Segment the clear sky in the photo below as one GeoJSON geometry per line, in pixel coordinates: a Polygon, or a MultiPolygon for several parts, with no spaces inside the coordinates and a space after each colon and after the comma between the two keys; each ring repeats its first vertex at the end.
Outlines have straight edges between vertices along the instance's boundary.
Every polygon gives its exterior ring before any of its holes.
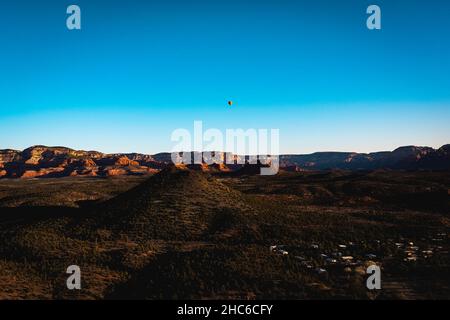
{"type": "Polygon", "coordinates": [[[0,148],[22,149],[34,144],[61,145],[79,149],[93,149],[105,152],[134,152],[153,153],[170,150],[174,144],[170,139],[171,132],[178,128],[192,129],[194,120],[202,120],[206,128],[279,128],[282,153],[304,153],[329,150],[366,152],[393,149],[401,145],[425,145],[437,147],[450,142],[450,2],[445,0],[348,0],[344,1],[230,0],[140,0],[3,0],[0,5],[0,148]],[[80,5],[82,12],[82,31],[69,31],[66,27],[66,7],[71,4],[80,5]],[[382,9],[382,31],[371,31],[366,28],[366,7],[377,3],[382,9]],[[228,99],[236,102],[231,108],[227,106],[228,99]]]}

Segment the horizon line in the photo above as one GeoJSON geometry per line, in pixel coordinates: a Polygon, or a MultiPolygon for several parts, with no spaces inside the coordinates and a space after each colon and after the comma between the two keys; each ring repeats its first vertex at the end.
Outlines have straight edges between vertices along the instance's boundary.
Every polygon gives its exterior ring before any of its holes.
{"type": "MultiPolygon", "coordinates": [[[[0,151],[9,151],[22,152],[28,149],[40,147],[47,148],[63,148],[72,150],[76,151],[91,152],[97,152],[105,155],[128,154],[156,155],[161,154],[166,154],[186,152],[191,153],[200,153],[211,152],[230,153],[236,155],[235,153],[229,151],[207,150],[199,151],[195,150],[187,151],[175,151],[171,152],[167,151],[163,151],[154,153],[146,153],[134,151],[132,152],[104,152],[97,150],[93,149],[75,148],[65,146],[57,145],[53,145],[55,146],[36,144],[38,145],[32,145],[28,147],[23,149],[7,148],[0,148],[0,151]]],[[[392,152],[398,149],[403,148],[413,147],[418,148],[430,148],[434,150],[438,150],[445,146],[450,145],[450,142],[437,147],[432,147],[424,145],[401,145],[391,150],[383,150],[366,152],[350,151],[341,151],[331,150],[317,151],[306,153],[279,153],[278,156],[304,155],[308,155],[318,153],[338,153],[361,154],[368,154],[388,152],[392,152]]],[[[244,155],[238,155],[240,156],[259,156],[262,154],[246,154],[244,155]]]]}

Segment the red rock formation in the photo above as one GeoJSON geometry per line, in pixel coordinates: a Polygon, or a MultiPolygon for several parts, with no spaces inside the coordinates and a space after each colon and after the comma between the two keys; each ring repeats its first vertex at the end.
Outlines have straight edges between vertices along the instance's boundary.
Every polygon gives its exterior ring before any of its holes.
{"type": "Polygon", "coordinates": [[[46,158],[47,161],[50,160],[49,148],[41,146],[36,146],[23,150],[22,155],[24,159],[24,163],[27,164],[33,165],[37,165],[46,158]],[[46,155],[43,154],[46,153],[46,155]]]}
{"type": "Polygon", "coordinates": [[[57,177],[61,176],[65,169],[65,168],[61,167],[58,167],[54,168],[45,168],[37,170],[25,170],[21,175],[19,174],[21,179],[35,178],[40,177],[57,177]]]}
{"type": "Polygon", "coordinates": [[[88,177],[97,176],[97,171],[95,170],[90,170],[86,169],[84,170],[75,170],[71,171],[69,175],[72,176],[83,176],[88,177]]]}
{"type": "Polygon", "coordinates": [[[21,159],[21,152],[19,151],[7,149],[8,150],[0,150],[0,163],[7,163],[11,162],[18,161],[21,159]]]}
{"type": "Polygon", "coordinates": [[[20,178],[24,179],[33,178],[40,176],[40,173],[37,171],[32,170],[28,170],[24,172],[20,177],[20,178]]]}
{"type": "MultiPolygon", "coordinates": [[[[77,176],[95,176],[138,175],[155,173],[172,164],[170,153],[162,153],[151,156],[137,153],[119,154],[105,154],[94,151],[75,150],[63,147],[56,147],[34,146],[22,151],[10,150],[0,150],[0,178],[14,178],[55,177],[76,175],[77,176]]],[[[351,152],[322,152],[306,155],[280,155],[280,169],[287,171],[301,171],[306,169],[317,170],[325,169],[374,170],[380,169],[423,170],[450,170],[450,145],[446,145],[437,150],[425,147],[402,147],[392,151],[363,154],[351,152]]],[[[236,171],[244,169],[253,169],[246,174],[258,174],[257,166],[245,166],[234,161],[241,160],[242,164],[248,157],[213,152],[201,155],[204,160],[218,155],[220,159],[231,158],[231,162],[224,164],[216,164],[208,166],[204,163],[199,165],[181,165],[180,168],[214,172],[236,171]]],[[[192,153],[190,157],[199,156],[199,153],[192,153]]]]}
{"type": "Polygon", "coordinates": [[[112,169],[109,169],[105,170],[105,175],[108,176],[114,176],[125,175],[127,174],[127,170],[123,169],[116,168],[112,169]]]}
{"type": "Polygon", "coordinates": [[[139,166],[139,163],[137,161],[133,161],[131,160],[126,156],[121,156],[116,160],[114,164],[117,166],[139,166]]]}
{"type": "Polygon", "coordinates": [[[61,147],[34,146],[24,150],[21,154],[22,161],[26,164],[33,165],[50,166],[54,166],[61,165],[70,161],[74,159],[87,158],[100,158],[104,155],[98,152],[92,151],[82,151],[74,150],[69,148],[61,147]]]}
{"type": "Polygon", "coordinates": [[[147,167],[145,166],[131,166],[133,167],[128,167],[127,170],[128,174],[137,175],[144,175],[148,174],[152,172],[157,172],[160,170],[155,170],[147,167]]]}
{"type": "Polygon", "coordinates": [[[90,177],[94,176],[97,176],[98,175],[96,171],[92,170],[84,174],[87,176],[92,176],[90,177]]]}
{"type": "Polygon", "coordinates": [[[101,175],[105,176],[128,175],[136,175],[151,174],[157,172],[167,164],[153,160],[151,155],[137,154],[119,154],[107,155],[94,151],[79,151],[62,147],[33,146],[21,152],[13,150],[0,150],[0,167],[1,173],[0,177],[23,178],[73,176],[92,176],[101,175]]]}
{"type": "Polygon", "coordinates": [[[74,167],[81,168],[90,168],[97,167],[97,165],[94,160],[93,160],[90,158],[85,158],[83,159],[69,159],[71,160],[67,161],[67,165],[74,167]]]}
{"type": "Polygon", "coordinates": [[[97,166],[95,162],[91,159],[89,158],[82,161],[82,166],[86,168],[90,168],[95,167],[97,166]]]}
{"type": "Polygon", "coordinates": [[[161,171],[162,170],[150,168],[147,168],[147,173],[150,174],[155,174],[161,171]]]}

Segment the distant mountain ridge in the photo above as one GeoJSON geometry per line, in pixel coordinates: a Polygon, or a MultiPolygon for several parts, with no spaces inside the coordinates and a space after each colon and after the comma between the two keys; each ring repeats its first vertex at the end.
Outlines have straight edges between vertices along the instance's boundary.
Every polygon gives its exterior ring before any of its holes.
{"type": "Polygon", "coordinates": [[[403,170],[450,170],[450,143],[438,149],[427,147],[408,146],[400,147],[390,152],[389,151],[369,153],[339,152],[319,152],[306,155],[286,155],[280,156],[280,167],[293,166],[297,166],[304,169],[322,170],[327,169],[366,170],[382,169],[403,170]]]}
{"type": "MultiPolygon", "coordinates": [[[[22,151],[8,149],[0,150],[0,178],[27,178],[46,177],[140,175],[155,173],[166,167],[171,163],[171,153],[161,153],[153,155],[134,153],[105,154],[101,152],[77,150],[65,147],[50,147],[38,145],[30,147],[22,151]]],[[[287,171],[324,170],[340,169],[345,170],[374,170],[379,169],[402,170],[450,170],[450,143],[438,149],[427,147],[408,146],[400,147],[392,151],[366,153],[344,152],[318,152],[310,154],[290,155],[280,155],[280,169],[287,171]]],[[[227,162],[225,165],[217,165],[209,166],[205,164],[186,166],[190,168],[205,171],[237,171],[245,166],[227,162]]],[[[245,160],[247,157],[232,155],[233,160],[245,160]]],[[[226,154],[222,152],[214,152],[222,158],[226,159],[226,154]]],[[[199,154],[193,152],[192,157],[199,154]]]]}

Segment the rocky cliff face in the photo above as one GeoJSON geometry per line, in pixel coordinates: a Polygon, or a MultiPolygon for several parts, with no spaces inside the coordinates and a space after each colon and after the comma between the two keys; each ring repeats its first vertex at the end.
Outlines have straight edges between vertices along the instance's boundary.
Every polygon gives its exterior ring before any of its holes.
{"type": "MultiPolygon", "coordinates": [[[[28,178],[78,176],[101,176],[138,175],[152,174],[158,172],[171,163],[171,153],[148,155],[136,153],[122,154],[105,154],[95,151],[74,150],[66,147],[33,146],[22,151],[12,150],[0,150],[0,178],[28,178]]],[[[445,145],[436,150],[432,148],[411,146],[401,147],[391,152],[360,153],[338,152],[321,152],[305,155],[280,155],[280,168],[285,171],[297,172],[307,170],[326,170],[330,169],[359,170],[389,169],[394,170],[450,170],[450,145],[445,145]]],[[[217,165],[196,164],[185,166],[192,170],[215,172],[224,172],[241,170],[245,172],[251,172],[249,165],[242,165],[249,158],[235,155],[228,155],[222,152],[213,153],[202,157],[204,162],[209,161],[213,155],[222,159],[232,159],[233,163],[217,165]],[[238,160],[242,164],[235,164],[238,160]]],[[[203,156],[197,153],[191,153],[191,159],[203,156]]]]}
{"type": "Polygon", "coordinates": [[[75,150],[68,148],[60,147],[33,146],[22,151],[10,150],[0,150],[0,178],[24,178],[51,177],[78,176],[105,176],[128,175],[139,175],[153,173],[166,165],[146,157],[142,157],[142,163],[148,164],[152,163],[152,168],[121,154],[113,155],[109,155],[94,151],[89,151],[75,150]]]}
{"type": "Polygon", "coordinates": [[[19,161],[20,159],[20,153],[19,151],[7,149],[8,150],[0,150],[0,166],[1,166],[5,163],[13,162],[15,161],[19,161]]]}
{"type": "Polygon", "coordinates": [[[286,167],[295,166],[302,169],[317,170],[335,169],[352,170],[371,170],[380,169],[403,170],[450,170],[450,158],[447,145],[436,150],[432,148],[426,147],[407,146],[398,148],[391,152],[358,153],[336,152],[320,152],[307,155],[290,155],[280,156],[280,167],[286,167]]]}

